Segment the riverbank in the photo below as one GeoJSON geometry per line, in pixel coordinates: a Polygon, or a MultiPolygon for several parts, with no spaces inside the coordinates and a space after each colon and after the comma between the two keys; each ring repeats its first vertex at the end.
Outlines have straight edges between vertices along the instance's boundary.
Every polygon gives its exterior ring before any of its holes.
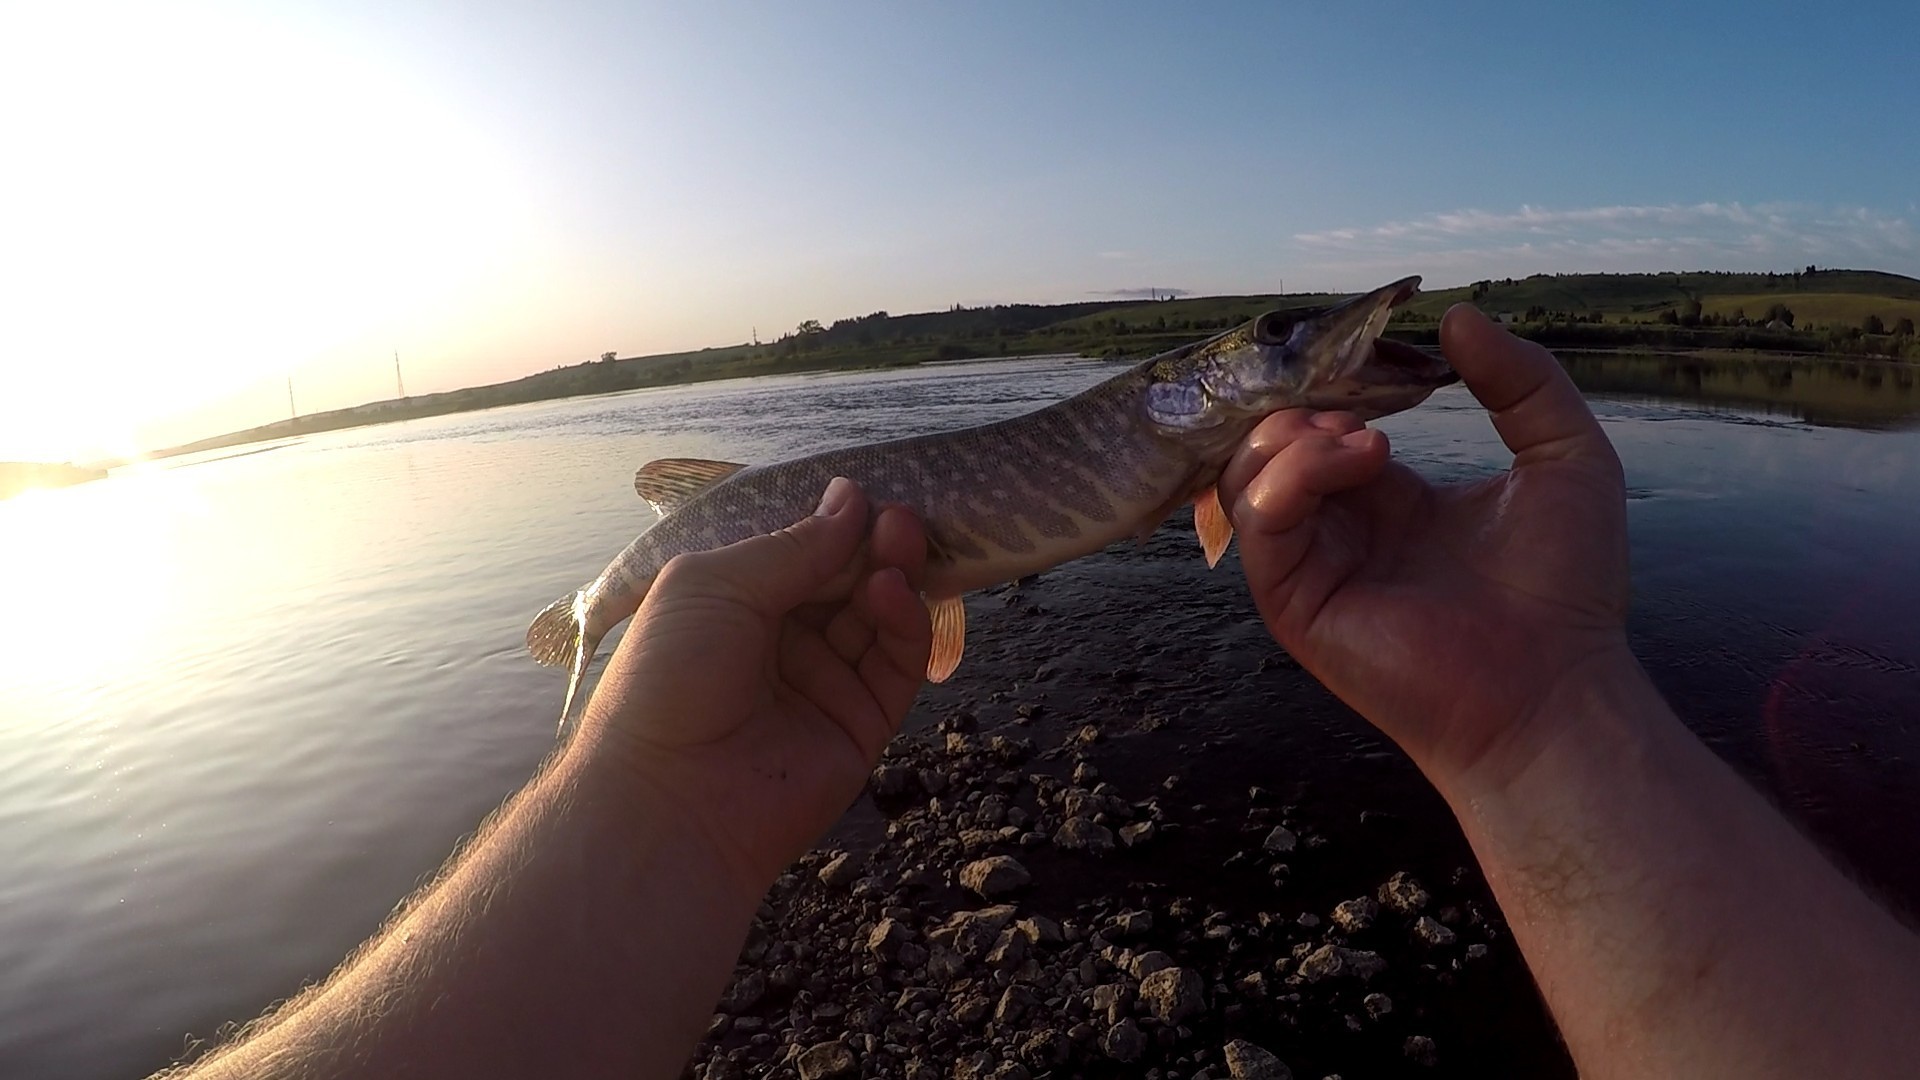
{"type": "Polygon", "coordinates": [[[955,682],[929,688],[846,822],[774,887],[688,1076],[716,1080],[745,1077],[1208,1077],[1285,1075],[1265,1055],[1301,1076],[1572,1075],[1568,1062],[1489,892],[1447,810],[1409,765],[1280,651],[1251,617],[1234,556],[1208,574],[1182,515],[1144,545],[971,600],[969,657],[955,682]],[[1053,603],[1099,616],[1065,623],[1053,603]]]}

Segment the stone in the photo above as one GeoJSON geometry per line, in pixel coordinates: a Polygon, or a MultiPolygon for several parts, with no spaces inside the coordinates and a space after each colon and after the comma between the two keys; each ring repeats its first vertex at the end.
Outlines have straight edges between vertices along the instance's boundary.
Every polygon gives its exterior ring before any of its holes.
{"type": "Polygon", "coordinates": [[[868,935],[866,947],[872,954],[884,960],[894,960],[899,954],[902,946],[911,940],[913,933],[910,929],[898,920],[893,918],[883,918],[868,935]]]}
{"type": "Polygon", "coordinates": [[[1334,977],[1354,977],[1364,981],[1386,969],[1386,962],[1376,953],[1360,950],[1351,950],[1329,944],[1311,951],[1299,962],[1298,975],[1302,980],[1311,983],[1334,977]]]}
{"type": "Polygon", "coordinates": [[[1013,927],[1027,938],[1029,944],[1049,946],[1061,944],[1064,939],[1062,929],[1056,921],[1044,916],[1033,916],[1016,922],[1013,927]]]}
{"type": "Polygon", "coordinates": [[[1133,957],[1128,970],[1137,979],[1143,979],[1156,972],[1175,966],[1173,959],[1166,953],[1158,950],[1148,950],[1133,957]]]}
{"type": "Polygon", "coordinates": [[[838,1040],[814,1045],[801,1053],[796,1062],[801,1080],[820,1080],[824,1078],[843,1076],[855,1071],[857,1065],[852,1049],[838,1040]]]}
{"type": "Polygon", "coordinates": [[[1414,925],[1413,934],[1431,946],[1439,947],[1452,944],[1456,938],[1455,932],[1431,917],[1421,916],[1414,925]]]}
{"type": "Polygon", "coordinates": [[[1409,874],[1403,871],[1394,874],[1377,892],[1380,903],[1400,914],[1409,916],[1417,914],[1425,908],[1430,901],[1429,893],[1409,874]]]}
{"type": "Polygon", "coordinates": [[[1153,919],[1150,912],[1142,910],[1129,910],[1115,916],[1108,922],[1107,931],[1112,937],[1123,940],[1144,935],[1152,929],[1153,919]]]}
{"type": "Polygon", "coordinates": [[[1012,927],[1004,929],[984,959],[988,966],[997,970],[1007,970],[1017,966],[1025,959],[1028,946],[1028,940],[1025,935],[1012,927]]]}
{"type": "Polygon", "coordinates": [[[1153,839],[1157,830],[1156,824],[1151,819],[1123,826],[1118,833],[1121,843],[1130,848],[1137,847],[1147,843],[1153,839]]]}
{"type": "Polygon", "coordinates": [[[909,794],[917,784],[917,776],[914,769],[905,765],[883,764],[874,770],[870,782],[874,794],[883,797],[899,797],[909,794]]]}
{"type": "Polygon", "coordinates": [[[1124,1064],[1135,1062],[1144,1054],[1147,1046],[1147,1037],[1132,1019],[1124,1019],[1110,1027],[1101,1040],[1101,1047],[1108,1057],[1124,1064]]]}
{"type": "Polygon", "coordinates": [[[1408,1037],[1403,1045],[1403,1052],[1406,1057],[1421,1066],[1432,1067],[1437,1064],[1437,1053],[1434,1041],[1429,1037],[1421,1035],[1413,1035],[1408,1037]]]}
{"type": "Polygon", "coordinates": [[[1364,931],[1370,927],[1378,913],[1378,906],[1371,898],[1361,897],[1341,902],[1332,910],[1331,922],[1342,931],[1350,934],[1364,931]]]}
{"type": "Polygon", "coordinates": [[[841,888],[851,885],[860,875],[860,868],[849,853],[842,852],[833,857],[817,873],[818,881],[830,888],[841,888]]]}
{"type": "Polygon", "coordinates": [[[1016,983],[1005,990],[999,1000],[993,1012],[993,1017],[996,1022],[1003,1024],[1014,1024],[1032,1008],[1039,1003],[1038,997],[1030,988],[1023,984],[1016,983]]]}
{"type": "Polygon", "coordinates": [[[1486,944],[1476,943],[1468,946],[1465,951],[1465,957],[1469,960],[1480,960],[1488,956],[1490,950],[1486,944]]]}
{"type": "Polygon", "coordinates": [[[1367,994],[1364,998],[1362,1004],[1370,1016],[1377,1020],[1392,1013],[1393,1005],[1390,997],[1383,993],[1376,992],[1367,994]]]}
{"type": "Polygon", "coordinates": [[[1292,1080],[1291,1070],[1275,1055],[1262,1047],[1242,1039],[1235,1039],[1225,1044],[1222,1054],[1229,1076],[1235,1080],[1292,1080]]]}
{"type": "Polygon", "coordinates": [[[1055,1029],[1045,1028],[1034,1032],[1021,1042],[1017,1052],[1021,1060],[1034,1069],[1046,1070],[1064,1064],[1071,1055],[1071,1045],[1067,1037],[1055,1029]]]}
{"type": "Polygon", "coordinates": [[[1084,851],[1096,855],[1103,855],[1113,850],[1116,842],[1112,831],[1083,815],[1067,818],[1053,835],[1055,845],[1068,850],[1084,851]]]}
{"type": "Polygon", "coordinates": [[[975,1026],[984,1021],[993,1009],[993,1003],[983,995],[974,995],[964,1000],[955,1007],[953,1015],[958,1022],[969,1027],[975,1026]]]}
{"type": "Polygon", "coordinates": [[[1156,1017],[1166,1024],[1176,1024],[1204,1010],[1204,984],[1199,974],[1190,968],[1171,967],[1153,972],[1141,980],[1139,992],[1141,1001],[1148,1006],[1156,1017]]]}
{"type": "Polygon", "coordinates": [[[969,863],[961,869],[959,879],[962,886],[982,897],[990,900],[1013,893],[1031,883],[1031,875],[1022,864],[1010,856],[995,855],[969,863]]]}
{"type": "Polygon", "coordinates": [[[1297,845],[1298,840],[1296,834],[1283,826],[1276,826],[1269,832],[1262,845],[1263,850],[1269,854],[1284,854],[1292,852],[1297,845]]]}
{"type": "Polygon", "coordinates": [[[729,987],[720,1004],[720,1011],[731,1014],[738,1014],[753,1007],[767,992],[767,981],[764,975],[757,970],[748,972],[729,987]]]}
{"type": "Polygon", "coordinates": [[[996,1066],[995,1059],[990,1052],[980,1051],[955,1060],[952,1074],[953,1080],[989,1080],[996,1066]]]}

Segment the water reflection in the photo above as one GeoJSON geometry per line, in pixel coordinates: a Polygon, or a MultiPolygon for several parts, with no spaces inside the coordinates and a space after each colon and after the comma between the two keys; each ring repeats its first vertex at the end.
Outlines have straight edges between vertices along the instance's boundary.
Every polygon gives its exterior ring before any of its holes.
{"type": "Polygon", "coordinates": [[[1700,404],[1790,416],[1820,426],[1883,429],[1920,427],[1920,390],[1916,390],[1916,366],[1899,362],[1754,353],[1700,354],[1636,354],[1564,352],[1560,358],[1581,388],[1591,395],[1700,404]]]}

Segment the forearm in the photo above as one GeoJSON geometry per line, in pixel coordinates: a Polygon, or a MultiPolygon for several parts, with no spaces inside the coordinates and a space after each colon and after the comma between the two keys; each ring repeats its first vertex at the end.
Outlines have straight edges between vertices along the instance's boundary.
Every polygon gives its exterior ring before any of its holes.
{"type": "Polygon", "coordinates": [[[259,1032],[194,1069],[193,1077],[599,1076],[670,1077],[679,1075],[724,985],[760,896],[719,870],[700,836],[659,799],[583,745],[576,745],[510,804],[408,911],[320,989],[263,1025],[259,1032]]]}
{"type": "Polygon", "coordinates": [[[1764,1076],[1905,1075],[1920,1053],[1920,941],[1832,866],[1813,845],[1681,725],[1635,664],[1628,662],[1572,686],[1537,727],[1552,732],[1474,775],[1434,778],[1453,806],[1583,1074],[1593,1076],[1718,1075],[1764,1076]]]}

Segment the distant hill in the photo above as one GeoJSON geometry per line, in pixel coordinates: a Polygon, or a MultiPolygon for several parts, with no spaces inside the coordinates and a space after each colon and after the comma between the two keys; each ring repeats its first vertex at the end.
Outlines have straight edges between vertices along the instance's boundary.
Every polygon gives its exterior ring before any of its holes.
{"type": "MultiPolygon", "coordinates": [[[[1302,293],[967,307],[901,315],[880,311],[823,323],[812,319],[770,342],[729,345],[688,352],[590,361],[495,384],[317,413],[158,451],[163,456],[346,427],[542,400],[714,379],[820,370],[909,365],[934,360],[1055,354],[1121,357],[1152,354],[1278,308],[1325,304],[1342,298],[1339,294],[1302,293]]],[[[1743,349],[1920,359],[1913,326],[1920,321],[1920,280],[1887,272],[1806,268],[1786,273],[1561,274],[1490,280],[1424,293],[1397,313],[1391,335],[1432,347],[1438,319],[1453,303],[1468,301],[1513,323],[1515,332],[1561,349],[1743,349]]]]}

